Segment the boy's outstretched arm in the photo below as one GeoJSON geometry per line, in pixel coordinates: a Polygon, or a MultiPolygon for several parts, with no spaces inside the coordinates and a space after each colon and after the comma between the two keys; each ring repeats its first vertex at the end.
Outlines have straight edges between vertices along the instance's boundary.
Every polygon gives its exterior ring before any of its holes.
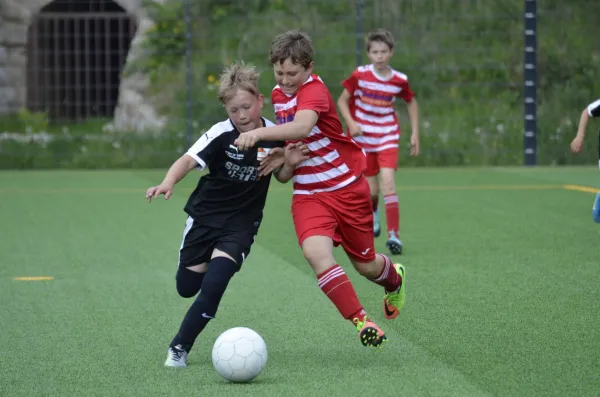
{"type": "Polygon", "coordinates": [[[317,123],[318,119],[318,113],[313,110],[304,109],[297,112],[294,116],[294,120],[287,123],[269,127],[261,127],[248,132],[243,133],[238,137],[234,143],[240,150],[245,150],[256,145],[260,141],[264,140],[273,141],[288,141],[299,140],[308,137],[311,131],[317,123]]]}
{"type": "Polygon", "coordinates": [[[585,136],[588,120],[589,122],[589,115],[588,110],[586,107],[582,112],[580,118],[577,135],[573,140],[570,145],[572,153],[577,153],[581,150],[585,136]]]}
{"type": "Polygon", "coordinates": [[[295,167],[290,164],[286,161],[283,166],[278,170],[274,172],[274,175],[277,180],[281,183],[286,183],[290,180],[292,179],[295,167]]]}
{"type": "Polygon", "coordinates": [[[413,97],[410,102],[407,103],[408,113],[412,131],[411,138],[411,156],[417,156],[420,150],[419,133],[419,109],[418,104],[416,98],[413,97]]]}
{"type": "Polygon", "coordinates": [[[163,193],[165,200],[168,200],[172,194],[173,188],[175,184],[185,177],[185,176],[189,171],[198,166],[198,163],[190,156],[185,154],[177,160],[172,165],[160,185],[149,188],[146,193],[146,198],[150,203],[153,198],[157,198],[163,193]]]}
{"type": "Polygon", "coordinates": [[[350,100],[351,96],[347,89],[344,89],[337,102],[338,107],[343,118],[348,128],[350,136],[354,137],[362,134],[362,130],[361,128],[352,117],[349,105],[350,100]]]}

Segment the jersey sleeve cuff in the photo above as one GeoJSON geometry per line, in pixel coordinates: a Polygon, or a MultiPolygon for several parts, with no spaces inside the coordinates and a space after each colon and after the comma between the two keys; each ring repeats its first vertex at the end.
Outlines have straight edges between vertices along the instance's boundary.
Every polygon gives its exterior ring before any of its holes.
{"type": "Polygon", "coordinates": [[[198,170],[202,170],[206,168],[206,164],[196,153],[190,152],[189,151],[185,154],[193,158],[198,164],[199,165],[196,167],[194,167],[198,170]]]}
{"type": "Polygon", "coordinates": [[[600,116],[600,99],[588,105],[587,110],[589,116],[592,117],[597,117],[599,114],[600,116]]]}

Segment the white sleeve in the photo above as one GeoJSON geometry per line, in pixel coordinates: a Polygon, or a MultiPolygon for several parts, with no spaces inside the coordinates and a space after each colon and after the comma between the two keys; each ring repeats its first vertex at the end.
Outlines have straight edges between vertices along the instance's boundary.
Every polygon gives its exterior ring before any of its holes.
{"type": "Polygon", "coordinates": [[[218,123],[213,126],[198,139],[189,149],[186,154],[194,159],[198,163],[198,167],[195,169],[201,170],[205,169],[215,154],[217,153],[220,146],[219,139],[223,133],[227,131],[226,125],[223,123],[218,123]]]}
{"type": "Polygon", "coordinates": [[[588,114],[591,117],[596,117],[600,116],[600,99],[597,100],[589,105],[588,106],[587,108],[588,114]]]}
{"type": "Polygon", "coordinates": [[[189,148],[186,154],[194,159],[199,165],[195,168],[199,170],[203,170],[207,165],[205,160],[200,156],[203,156],[202,152],[207,148],[210,142],[207,136],[207,133],[205,133],[189,148]]]}

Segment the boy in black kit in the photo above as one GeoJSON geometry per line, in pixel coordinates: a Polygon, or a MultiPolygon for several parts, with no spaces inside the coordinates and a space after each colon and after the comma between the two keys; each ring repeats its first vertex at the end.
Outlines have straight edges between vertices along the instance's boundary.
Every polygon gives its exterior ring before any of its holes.
{"type": "MultiPolygon", "coordinates": [[[[234,64],[223,72],[220,82],[219,100],[223,103],[229,118],[214,125],[180,158],[172,165],[160,185],[147,189],[146,196],[149,202],[162,194],[167,200],[171,195],[174,187],[192,168],[203,169],[208,168],[209,172],[201,178],[195,190],[190,196],[184,209],[188,216],[179,253],[179,264],[176,276],[176,288],[181,297],[190,298],[200,292],[185,316],[179,330],[170,345],[165,366],[174,367],[186,367],[188,354],[199,334],[216,314],[219,303],[230,280],[248,256],[261,222],[271,175],[263,176],[259,167],[261,160],[273,149],[283,152],[284,142],[261,141],[255,148],[244,151],[238,150],[233,143],[240,134],[261,127],[269,127],[275,124],[259,116],[265,100],[258,90],[259,73],[253,68],[238,64],[234,64]]],[[[306,158],[297,147],[286,154],[286,160],[299,163],[306,158]]]]}

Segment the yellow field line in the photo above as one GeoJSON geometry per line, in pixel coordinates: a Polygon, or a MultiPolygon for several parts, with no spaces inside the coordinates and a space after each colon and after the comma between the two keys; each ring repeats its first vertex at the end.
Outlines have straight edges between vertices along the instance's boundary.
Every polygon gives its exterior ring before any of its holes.
{"type": "MultiPolygon", "coordinates": [[[[396,187],[400,191],[457,191],[466,190],[475,191],[498,190],[541,190],[562,189],[593,193],[600,192],[600,189],[581,185],[573,185],[541,184],[539,185],[455,185],[445,185],[401,186],[396,187]]],[[[146,188],[103,188],[83,187],[81,188],[8,188],[0,189],[0,194],[22,193],[33,194],[74,193],[136,193],[143,197],[146,188]]],[[[270,190],[291,191],[291,186],[284,186],[272,185],[270,190]]],[[[193,190],[186,188],[178,191],[188,194],[193,190]]]]}
{"type": "Polygon", "coordinates": [[[14,277],[13,280],[20,281],[43,281],[52,280],[55,278],[51,276],[38,276],[36,277],[14,277]]]}
{"type": "Polygon", "coordinates": [[[442,191],[475,190],[533,190],[556,189],[560,189],[562,185],[468,185],[466,186],[401,186],[397,187],[398,190],[413,191],[424,191],[431,190],[442,191]]]}
{"type": "Polygon", "coordinates": [[[595,193],[593,194],[600,192],[600,189],[585,186],[577,185],[564,185],[563,188],[567,190],[572,190],[577,191],[591,193],[595,193]]]}
{"type": "Polygon", "coordinates": [[[0,189],[0,194],[19,193],[40,193],[44,194],[61,193],[138,193],[144,197],[147,187],[137,189],[135,188],[83,188],[12,188],[0,189]]]}

